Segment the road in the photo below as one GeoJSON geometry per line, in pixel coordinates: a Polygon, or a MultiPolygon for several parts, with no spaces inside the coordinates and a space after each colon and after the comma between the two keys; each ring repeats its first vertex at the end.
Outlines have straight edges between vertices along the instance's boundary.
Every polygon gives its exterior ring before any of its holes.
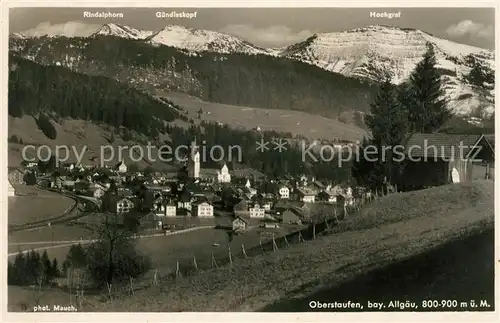
{"type": "MultiPolygon", "coordinates": [[[[52,241],[45,241],[25,242],[9,243],[9,246],[22,245],[34,245],[47,244],[47,246],[32,249],[28,249],[8,254],[8,257],[16,256],[16,255],[21,253],[25,253],[32,250],[36,251],[40,251],[58,248],[68,247],[69,246],[79,244],[87,244],[98,241],[98,239],[93,239],[91,240],[74,240],[52,241]],[[62,243],[57,245],[52,245],[55,243],[62,243]]],[[[206,229],[213,229],[215,226],[201,226],[197,227],[165,233],[148,234],[131,237],[133,239],[137,239],[155,237],[175,235],[197,230],[206,229]]]]}
{"type": "Polygon", "coordinates": [[[20,231],[27,231],[34,230],[45,227],[50,224],[59,224],[74,220],[84,215],[83,213],[78,215],[78,207],[82,202],[86,203],[88,202],[93,203],[96,209],[100,209],[100,200],[92,197],[83,196],[65,192],[61,192],[57,190],[52,189],[48,189],[41,187],[37,186],[39,189],[57,193],[72,199],[76,202],[72,206],[68,207],[62,214],[49,218],[35,222],[28,223],[9,227],[9,232],[20,231]],[[77,215],[75,216],[70,216],[76,209],[77,215]]]}

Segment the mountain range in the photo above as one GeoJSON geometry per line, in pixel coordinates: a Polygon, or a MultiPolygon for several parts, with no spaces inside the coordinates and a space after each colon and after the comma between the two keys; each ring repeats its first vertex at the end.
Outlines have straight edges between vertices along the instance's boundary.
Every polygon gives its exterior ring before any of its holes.
{"type": "MultiPolygon", "coordinates": [[[[210,90],[201,76],[199,66],[191,60],[182,71],[173,68],[180,73],[159,72],[158,68],[166,65],[154,62],[158,53],[167,54],[165,47],[172,48],[186,56],[202,58],[222,68],[226,68],[225,60],[232,55],[239,58],[236,64],[234,57],[232,64],[255,65],[256,57],[267,56],[266,64],[289,68],[291,63],[280,63],[279,61],[296,61],[332,74],[343,76],[366,100],[373,91],[367,89],[366,84],[376,84],[380,74],[387,70],[392,73],[394,83],[398,84],[406,80],[425,52],[428,43],[432,44],[435,50],[438,67],[441,72],[445,93],[449,101],[449,107],[456,115],[468,115],[480,108],[485,115],[494,112],[494,51],[457,43],[437,37],[420,30],[383,26],[369,26],[341,32],[321,33],[315,34],[305,40],[280,49],[260,47],[237,37],[213,31],[188,28],[176,25],[169,25],[159,31],[146,31],[115,24],[107,24],[88,37],[68,39],[59,36],[33,38],[17,33],[10,36],[10,51],[17,55],[47,65],[61,65],[80,72],[98,74],[113,71],[119,71],[115,78],[145,87],[153,87],[157,90],[174,90],[200,96],[205,99],[222,103],[255,105],[262,104],[258,100],[240,97],[229,99],[207,94],[210,90]],[[122,66],[108,66],[115,61],[106,62],[104,57],[95,52],[97,44],[107,53],[115,51],[107,47],[114,46],[133,48],[127,57],[120,57],[122,66]],[[473,83],[468,76],[475,67],[488,77],[485,81],[473,83]],[[131,55],[150,57],[150,63],[137,64],[138,58],[131,55]],[[115,41],[110,38],[119,38],[129,43],[115,41]],[[82,68],[82,62],[86,62],[87,66],[82,68]],[[145,53],[137,52],[140,47],[145,53]],[[356,84],[352,79],[362,81],[356,84]]],[[[368,110],[368,103],[361,103],[354,98],[353,102],[333,106],[325,103],[314,110],[328,117],[338,116],[347,110],[364,111],[368,110]]],[[[264,108],[307,109],[303,105],[299,106],[285,102],[281,105],[267,104],[264,108]]],[[[163,57],[171,65],[184,61],[175,53],[179,60],[163,57]]],[[[256,78],[252,70],[244,70],[248,79],[256,78]]],[[[245,82],[245,77],[240,75],[236,78],[241,82],[245,82]]],[[[319,79],[324,77],[322,73],[315,71],[319,79]]],[[[225,77],[220,72],[217,77],[225,77]]],[[[238,74],[243,71],[238,67],[238,74]]],[[[288,93],[296,93],[296,89],[288,93]]]]}

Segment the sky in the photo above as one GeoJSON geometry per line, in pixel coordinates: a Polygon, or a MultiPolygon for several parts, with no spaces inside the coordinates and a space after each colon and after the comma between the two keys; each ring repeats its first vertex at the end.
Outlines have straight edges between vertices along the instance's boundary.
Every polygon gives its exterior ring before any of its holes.
{"type": "Polygon", "coordinates": [[[494,50],[494,28],[495,14],[493,8],[217,8],[60,8],[10,8],[9,28],[10,32],[24,32],[31,35],[40,34],[75,36],[88,36],[104,24],[110,22],[146,30],[158,30],[170,24],[222,32],[236,36],[262,47],[280,47],[303,40],[315,33],[326,32],[337,32],[372,25],[390,25],[399,27],[420,29],[436,36],[457,42],[494,50]],[[196,12],[196,18],[158,18],[154,15],[159,11],[166,12],[196,12]],[[123,13],[123,18],[83,18],[83,11],[123,13]],[[370,17],[370,12],[401,12],[400,17],[391,19],[370,17]]]}

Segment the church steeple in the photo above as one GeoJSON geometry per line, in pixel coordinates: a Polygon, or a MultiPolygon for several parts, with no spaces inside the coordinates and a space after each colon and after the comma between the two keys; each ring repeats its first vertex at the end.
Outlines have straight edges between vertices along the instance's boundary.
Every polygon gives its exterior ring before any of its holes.
{"type": "Polygon", "coordinates": [[[200,168],[200,159],[199,148],[196,143],[196,138],[195,136],[193,141],[192,141],[190,149],[191,149],[189,156],[187,168],[188,168],[188,176],[191,178],[195,178],[193,179],[199,178],[200,168]]]}

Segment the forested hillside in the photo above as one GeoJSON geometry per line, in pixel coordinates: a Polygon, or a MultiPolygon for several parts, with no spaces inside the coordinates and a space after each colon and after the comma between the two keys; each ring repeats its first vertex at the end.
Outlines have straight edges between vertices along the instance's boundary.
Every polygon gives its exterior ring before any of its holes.
{"type": "Polygon", "coordinates": [[[85,74],[106,76],[153,92],[162,91],[180,91],[200,97],[207,101],[263,108],[301,110],[337,118],[344,112],[367,111],[371,95],[377,87],[367,81],[357,80],[324,70],[318,67],[293,60],[265,55],[202,53],[194,53],[166,46],[152,46],[141,41],[125,39],[112,36],[97,36],[90,38],[67,38],[63,37],[28,39],[10,39],[10,52],[46,65],[60,65],[85,74]]]}
{"type": "Polygon", "coordinates": [[[172,121],[180,116],[179,112],[170,105],[159,101],[126,85],[105,77],[91,76],[76,73],[62,67],[44,66],[10,55],[9,87],[8,98],[9,102],[8,106],[9,116],[20,117],[24,114],[34,115],[43,114],[54,114],[59,117],[69,117],[97,122],[102,122],[117,127],[121,126],[132,129],[149,136],[155,137],[159,131],[164,129],[163,121],[172,121]]]}
{"type": "MultiPolygon", "coordinates": [[[[59,144],[68,144],[67,139],[59,137],[56,128],[63,129],[55,123],[64,123],[67,118],[92,122],[114,130],[109,143],[120,138],[123,144],[129,143],[145,145],[144,138],[158,145],[168,145],[173,148],[183,145],[189,145],[195,137],[204,142],[204,146],[209,148],[217,145],[224,148],[226,156],[221,162],[228,162],[230,167],[247,166],[261,171],[270,177],[308,173],[331,179],[348,179],[350,175],[348,168],[337,167],[336,158],[331,161],[314,163],[309,160],[303,160],[300,147],[286,145],[286,150],[278,151],[269,146],[268,151],[260,152],[256,150],[256,142],[261,139],[270,143],[275,138],[291,139],[291,134],[272,131],[259,132],[234,129],[227,125],[203,122],[198,125],[182,126],[176,123],[175,119],[187,119],[183,111],[169,102],[162,102],[146,94],[106,77],[85,75],[71,71],[63,67],[43,66],[11,55],[10,60],[9,95],[9,115],[19,118],[25,115],[35,116],[36,124],[46,137],[59,144]],[[241,156],[235,154],[230,161],[228,153],[235,146],[240,147],[241,156]],[[134,137],[133,132],[140,136],[134,137]]],[[[203,163],[203,167],[220,167],[219,163],[208,160],[203,163]]],[[[26,141],[21,130],[16,136],[15,144],[26,141]]],[[[82,136],[77,143],[70,144],[89,145],[88,138],[82,136]]],[[[41,138],[33,138],[39,142],[41,138]]],[[[166,159],[173,156],[163,156],[166,159]]],[[[99,151],[98,147],[92,149],[99,151]]]]}

